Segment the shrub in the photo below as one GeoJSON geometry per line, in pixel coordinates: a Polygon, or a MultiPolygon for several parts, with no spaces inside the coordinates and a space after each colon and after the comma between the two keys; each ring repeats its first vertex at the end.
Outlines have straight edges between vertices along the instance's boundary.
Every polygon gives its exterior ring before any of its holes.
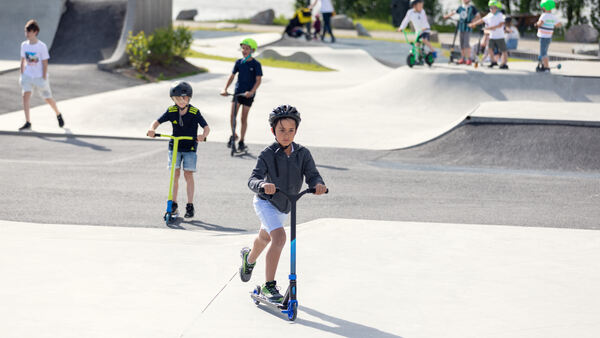
{"type": "Polygon", "coordinates": [[[140,72],[147,72],[150,62],[159,63],[167,66],[171,64],[175,56],[184,58],[190,49],[193,39],[191,31],[185,27],[178,27],[175,29],[171,28],[160,28],[155,30],[153,34],[146,37],[143,31],[134,36],[130,31],[127,46],[127,52],[131,64],[140,72]]]}
{"type": "Polygon", "coordinates": [[[134,37],[130,31],[127,42],[126,51],[129,57],[129,61],[134,68],[139,72],[143,73],[147,72],[150,64],[148,60],[150,52],[148,42],[148,41],[143,30],[138,33],[134,37]]]}

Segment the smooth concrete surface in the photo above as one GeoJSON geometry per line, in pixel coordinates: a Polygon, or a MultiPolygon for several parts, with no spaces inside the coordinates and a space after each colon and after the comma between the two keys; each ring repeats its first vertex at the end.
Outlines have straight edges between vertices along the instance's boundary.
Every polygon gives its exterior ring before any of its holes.
{"type": "Polygon", "coordinates": [[[1,5],[0,18],[0,60],[20,60],[20,47],[22,42],[26,40],[24,30],[26,22],[31,19],[35,19],[38,23],[40,27],[38,38],[46,44],[50,50],[65,4],[66,0],[42,0],[12,1],[4,0],[1,5]]]}
{"type": "MultiPolygon", "coordinates": [[[[600,248],[600,235],[597,231],[546,228],[334,219],[320,219],[298,225],[297,262],[299,313],[296,322],[290,322],[282,315],[254,304],[248,296],[254,285],[263,282],[264,256],[260,258],[251,281],[243,284],[237,274],[240,247],[252,244],[253,233],[238,235],[170,230],[61,225],[41,225],[0,221],[0,273],[0,293],[3,300],[0,327],[4,337],[281,337],[524,337],[597,337],[600,333],[600,311],[597,306],[600,299],[600,264],[596,254],[600,248]]],[[[285,289],[289,270],[289,243],[284,249],[277,274],[278,283],[285,289]]]]}

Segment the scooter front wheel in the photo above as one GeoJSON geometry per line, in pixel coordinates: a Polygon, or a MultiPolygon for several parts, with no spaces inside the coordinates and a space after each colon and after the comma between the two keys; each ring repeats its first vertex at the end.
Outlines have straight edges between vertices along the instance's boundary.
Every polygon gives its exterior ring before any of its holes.
{"type": "Polygon", "coordinates": [[[166,212],[164,216],[164,219],[167,226],[168,226],[171,220],[172,215],[171,212],[166,212]]]}
{"type": "Polygon", "coordinates": [[[295,300],[291,300],[288,304],[288,312],[287,310],[288,319],[291,321],[295,321],[295,320],[297,317],[297,312],[298,302],[295,300]]]}
{"type": "Polygon", "coordinates": [[[414,55],[413,54],[409,54],[407,57],[407,65],[411,68],[416,64],[416,60],[414,55]]]}

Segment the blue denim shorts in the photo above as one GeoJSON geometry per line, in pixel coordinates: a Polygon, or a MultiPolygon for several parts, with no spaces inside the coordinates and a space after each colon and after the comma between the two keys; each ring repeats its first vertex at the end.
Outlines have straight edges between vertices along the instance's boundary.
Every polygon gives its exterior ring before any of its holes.
{"type": "Polygon", "coordinates": [[[549,46],[552,40],[551,38],[540,38],[540,54],[539,58],[540,60],[548,56],[548,52],[549,46]]]}
{"type": "MultiPolygon", "coordinates": [[[[197,156],[196,152],[193,152],[178,152],[175,167],[176,169],[180,169],[183,160],[183,167],[184,171],[188,171],[195,172],[196,170],[197,156]]],[[[169,150],[168,165],[168,169],[171,169],[171,162],[173,154],[173,150],[169,150]]]]}
{"type": "Polygon", "coordinates": [[[253,202],[255,211],[261,222],[261,228],[268,232],[270,234],[274,229],[282,228],[287,216],[286,214],[281,212],[267,200],[263,200],[259,198],[255,194],[253,202]]]}

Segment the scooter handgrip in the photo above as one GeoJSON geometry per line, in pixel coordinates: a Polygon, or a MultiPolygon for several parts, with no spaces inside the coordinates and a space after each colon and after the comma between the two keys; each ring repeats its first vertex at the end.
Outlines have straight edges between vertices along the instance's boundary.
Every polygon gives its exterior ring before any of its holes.
{"type": "Polygon", "coordinates": [[[161,134],[157,133],[156,132],[154,137],[161,137],[161,134]]]}

